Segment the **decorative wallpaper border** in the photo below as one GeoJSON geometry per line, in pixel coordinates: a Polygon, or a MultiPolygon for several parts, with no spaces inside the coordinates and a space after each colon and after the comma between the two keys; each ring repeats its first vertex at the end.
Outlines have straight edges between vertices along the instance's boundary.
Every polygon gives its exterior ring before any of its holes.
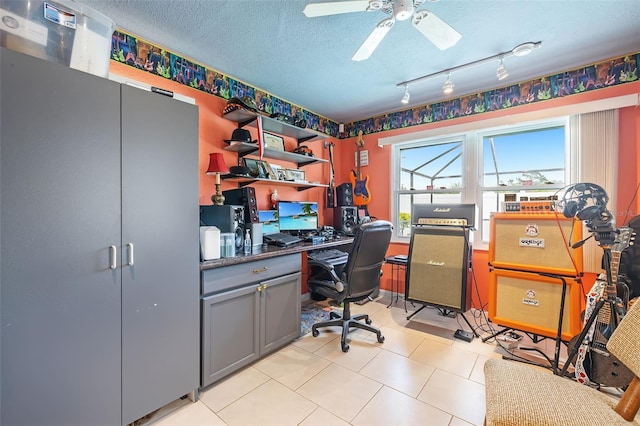
{"type": "Polygon", "coordinates": [[[425,105],[353,122],[345,126],[345,137],[355,137],[361,129],[364,134],[368,134],[436,122],[511,108],[516,106],[535,103],[637,81],[639,77],[640,52],[572,70],[509,86],[437,103],[425,105]]]}
{"type": "Polygon", "coordinates": [[[637,81],[640,73],[640,52],[604,61],[599,63],[509,86],[445,101],[415,107],[345,124],[344,134],[338,134],[338,123],[297,106],[275,96],[214,70],[190,61],[162,48],[118,30],[114,32],[112,38],[111,59],[160,76],[224,99],[248,96],[254,99],[259,110],[267,114],[277,113],[306,119],[308,128],[336,138],[355,137],[361,129],[364,134],[369,134],[437,122],[530,104],[637,81]]]}
{"type": "Polygon", "coordinates": [[[247,96],[254,100],[259,110],[269,115],[274,114],[282,114],[293,117],[302,117],[307,123],[307,128],[332,136],[337,137],[339,124],[261,90],[219,72],[183,58],[174,53],[131,35],[118,30],[112,34],[111,59],[142,70],[227,100],[234,97],[241,98],[247,96]]]}

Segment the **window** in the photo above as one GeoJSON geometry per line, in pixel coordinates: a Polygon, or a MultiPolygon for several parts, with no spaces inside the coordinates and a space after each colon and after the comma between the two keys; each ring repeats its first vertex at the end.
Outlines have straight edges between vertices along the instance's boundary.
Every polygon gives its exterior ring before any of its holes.
{"type": "Polygon", "coordinates": [[[487,246],[489,238],[490,216],[492,212],[504,211],[504,203],[509,200],[522,201],[551,198],[570,181],[569,175],[567,119],[557,120],[471,132],[459,135],[398,144],[394,145],[392,155],[394,176],[393,193],[394,241],[407,241],[411,233],[411,208],[414,203],[474,203],[479,207],[480,223],[474,236],[476,248],[487,246]]]}

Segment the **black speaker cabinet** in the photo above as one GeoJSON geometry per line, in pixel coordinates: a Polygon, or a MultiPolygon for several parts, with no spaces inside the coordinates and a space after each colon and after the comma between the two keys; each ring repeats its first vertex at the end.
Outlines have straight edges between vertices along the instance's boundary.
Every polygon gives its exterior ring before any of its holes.
{"type": "Polygon", "coordinates": [[[336,186],[336,205],[339,207],[352,206],[354,205],[353,200],[353,189],[351,183],[344,183],[336,186]]]}
{"type": "Polygon", "coordinates": [[[471,303],[470,266],[471,246],[469,240],[469,231],[463,228],[447,227],[414,227],[412,233],[407,263],[406,280],[406,299],[411,301],[459,312],[466,312],[470,307],[471,303]]]}
{"type": "Polygon", "coordinates": [[[221,233],[235,233],[235,239],[236,253],[242,252],[244,241],[245,225],[244,216],[244,206],[234,205],[200,205],[200,226],[215,226],[219,229],[221,233]]]}
{"type": "Polygon", "coordinates": [[[225,204],[232,205],[240,205],[244,206],[244,219],[245,223],[259,223],[259,216],[256,196],[254,187],[243,187],[243,188],[228,190],[222,192],[225,198],[225,204]]]}
{"type": "Polygon", "coordinates": [[[334,208],[334,228],[339,231],[346,235],[350,236],[354,235],[354,230],[358,223],[358,211],[357,207],[347,207],[343,206],[334,208]]]}

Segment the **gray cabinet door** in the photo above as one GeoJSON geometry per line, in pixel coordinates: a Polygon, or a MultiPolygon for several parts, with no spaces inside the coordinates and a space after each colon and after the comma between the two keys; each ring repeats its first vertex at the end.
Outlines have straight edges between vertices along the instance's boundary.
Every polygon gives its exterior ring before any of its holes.
{"type": "Polygon", "coordinates": [[[198,107],[163,96],[123,85],[122,92],[122,319],[123,424],[127,424],[198,388],[199,382],[199,249],[198,107]]]}
{"type": "Polygon", "coordinates": [[[299,337],[301,326],[301,304],[300,300],[301,284],[301,273],[294,273],[262,282],[263,289],[261,293],[261,329],[260,340],[261,356],[282,346],[299,337]]]}
{"type": "Polygon", "coordinates": [[[121,421],[120,408],[121,381],[120,374],[120,269],[110,269],[109,245],[120,245],[120,102],[119,85],[104,79],[0,48],[0,241],[1,423],[7,425],[62,424],[66,425],[117,424],[121,421]]]}
{"type": "Polygon", "coordinates": [[[259,341],[260,293],[258,283],[203,298],[202,307],[203,334],[202,339],[202,387],[207,386],[259,358],[259,341]]]}

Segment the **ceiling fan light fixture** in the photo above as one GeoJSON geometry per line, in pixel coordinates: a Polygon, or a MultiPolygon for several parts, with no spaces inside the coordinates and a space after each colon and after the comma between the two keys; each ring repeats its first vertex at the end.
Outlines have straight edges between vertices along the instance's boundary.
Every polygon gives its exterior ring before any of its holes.
{"type": "Polygon", "coordinates": [[[451,79],[451,75],[449,72],[447,75],[447,78],[442,88],[445,95],[446,93],[447,95],[452,93],[455,86],[452,80],[451,79]]]}
{"type": "Polygon", "coordinates": [[[403,98],[401,99],[401,103],[404,104],[408,104],[408,103],[410,99],[410,94],[408,90],[408,85],[406,85],[405,88],[405,90],[403,98]]]}
{"type": "Polygon", "coordinates": [[[509,74],[505,66],[504,65],[502,57],[500,60],[500,64],[497,69],[496,74],[498,80],[502,80],[506,78],[509,74]]]}
{"type": "Polygon", "coordinates": [[[399,21],[403,21],[409,19],[413,15],[414,9],[414,5],[412,0],[397,0],[393,5],[393,12],[395,19],[399,21]]]}

